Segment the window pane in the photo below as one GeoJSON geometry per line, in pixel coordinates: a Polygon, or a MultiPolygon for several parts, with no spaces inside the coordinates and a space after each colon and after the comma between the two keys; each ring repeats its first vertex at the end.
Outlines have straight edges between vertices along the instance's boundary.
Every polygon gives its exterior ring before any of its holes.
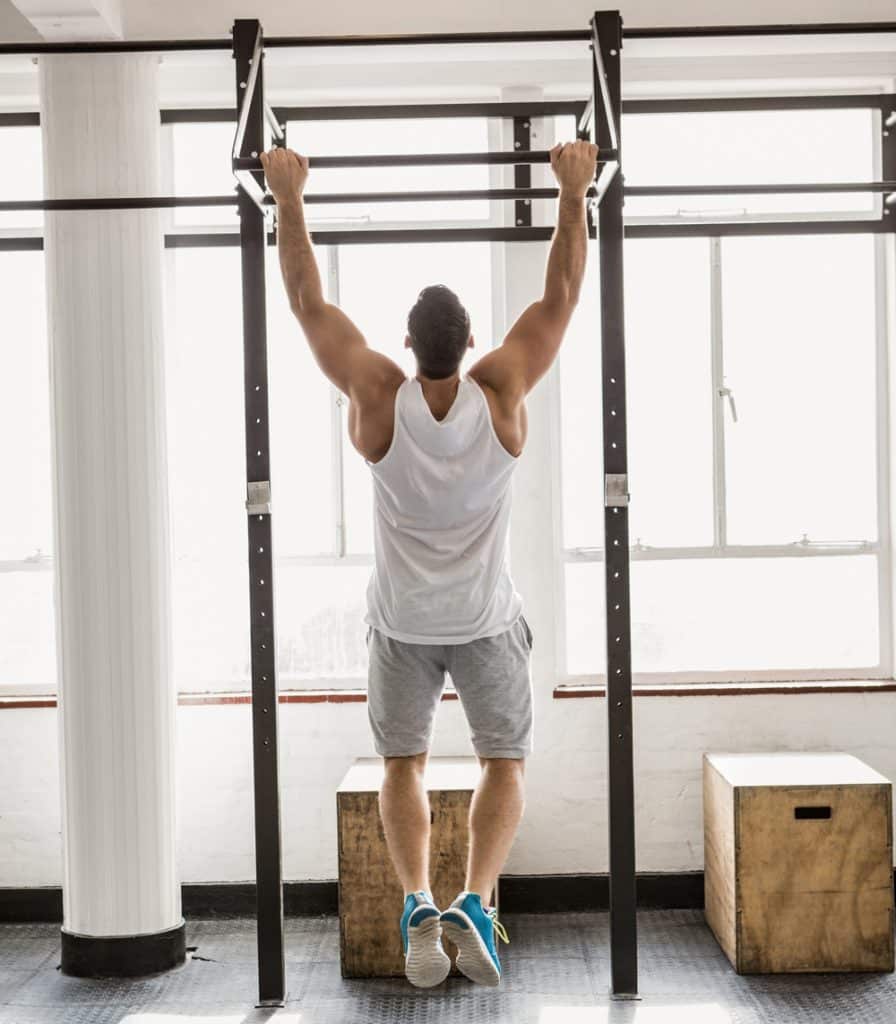
{"type": "MultiPolygon", "coordinates": [[[[441,118],[435,119],[289,122],[286,141],[290,147],[307,156],[371,155],[467,152],[485,152],[489,150],[487,120],[478,118],[441,118]]],[[[311,169],[307,194],[388,191],[406,192],[439,189],[462,190],[489,188],[489,169],[487,165],[402,167],[311,169]]],[[[487,200],[466,201],[332,204],[309,204],[309,217],[316,223],[337,220],[370,221],[456,220],[488,219],[489,205],[487,200]]]]}
{"type": "MultiPolygon", "coordinates": [[[[779,669],[784,679],[788,670],[871,668],[879,663],[877,558],[862,556],[761,559],[639,560],[632,562],[632,666],[634,672],[742,672],[779,669]]],[[[605,673],[603,563],[579,563],[566,566],[566,593],[568,621],[568,672],[573,673],[605,673]]]]}
{"type": "MultiPolygon", "coordinates": [[[[0,127],[0,194],[4,201],[37,200],[43,198],[43,178],[40,128],[35,126],[0,127]]],[[[0,214],[0,229],[31,227],[41,227],[44,215],[40,212],[9,212],[0,214]]]]}
{"type": "MultiPolygon", "coordinates": [[[[624,120],[626,185],[831,183],[874,181],[873,151],[874,145],[873,116],[870,110],[747,111],[628,115],[624,120]]],[[[724,216],[765,213],[832,211],[872,212],[874,199],[868,194],[820,194],[773,196],[697,196],[626,198],[627,216],[692,214],[724,216]]]]}
{"type": "MultiPolygon", "coordinates": [[[[174,196],[198,195],[233,195],[236,182],[231,169],[231,160],[236,123],[222,122],[218,123],[191,123],[170,125],[172,143],[174,196]]],[[[173,211],[173,225],[177,226],[219,224],[238,230],[239,222],[235,202],[233,206],[213,207],[176,207],[173,211]]]]}
{"type": "MultiPolygon", "coordinates": [[[[712,543],[712,456],[710,312],[708,243],[701,239],[627,241],[625,247],[627,398],[632,543],[679,546],[712,543]]],[[[564,546],[569,547],[600,547],[603,542],[603,478],[599,271],[597,247],[591,246],[581,298],[560,351],[564,546]]]]}
{"type": "Polygon", "coordinates": [[[281,685],[299,687],[323,679],[325,685],[347,678],[356,682],[367,675],[366,627],[362,619],[366,611],[365,594],[371,571],[370,566],[329,566],[287,565],[276,567],[276,594],[278,672],[281,685]]]}
{"type": "MultiPolygon", "coordinates": [[[[333,388],[318,366],[310,347],[290,307],[281,277],[276,248],[267,249],[267,305],[272,483],[275,512],[273,517],[275,557],[305,554],[321,554],[335,551],[335,516],[333,498],[333,455],[331,443],[331,404],[335,399],[333,388]]],[[[316,245],[314,250],[325,293],[327,289],[327,249],[316,245]]]]}
{"type": "MultiPolygon", "coordinates": [[[[462,374],[492,348],[492,309],[490,255],[488,243],[470,243],[432,244],[416,243],[405,247],[356,245],[340,247],[339,255],[340,305],[362,330],[370,346],[389,356],[410,376],[416,371],[413,355],[404,345],[408,313],[423,287],[442,282],[456,292],[470,314],[474,346],[467,354],[461,367],[462,374]]],[[[372,488],[369,469],[349,440],[344,427],[344,470],[348,552],[372,552],[372,488]]]]}
{"type": "MultiPolygon", "coordinates": [[[[169,454],[174,566],[174,640],[176,677],[180,690],[245,687],[249,681],[248,575],[245,500],[245,460],[240,256],[238,248],[169,249],[170,320],[166,353],[169,413],[169,454]]],[[[320,554],[333,549],[332,460],[330,441],[330,385],[317,366],[285,298],[274,247],[267,250],[267,296],[273,514],[278,650],[292,658],[302,620],[294,618],[296,595],[280,583],[281,577],[316,581],[306,597],[311,602],[345,578],[338,567],[315,567],[316,576],[295,575],[306,568],[281,564],[288,556],[320,554]]],[[[301,663],[309,673],[329,671],[326,664],[301,663]]],[[[317,250],[318,259],[326,264],[326,250],[317,250]]]]}
{"type": "MultiPolygon", "coordinates": [[[[713,462],[709,245],[706,239],[629,241],[625,246],[625,305],[630,493],[630,540],[653,546],[711,545],[713,540],[713,462]]],[[[600,395],[600,375],[593,382],[594,395],[600,395]]],[[[600,415],[599,403],[592,414],[600,415]]]]}
{"type": "Polygon", "coordinates": [[[0,571],[0,687],[8,687],[12,693],[23,687],[39,687],[45,693],[55,693],[57,683],[54,608],[54,573],[50,567],[12,571],[0,571]]]}
{"type": "Polygon", "coordinates": [[[806,535],[810,541],[873,540],[877,538],[874,238],[866,236],[731,238],[722,241],[724,366],[725,384],[733,390],[738,420],[733,423],[727,407],[725,413],[728,538],[732,544],[794,543],[806,535]]]}
{"type": "Polygon", "coordinates": [[[37,252],[0,252],[0,308],[5,318],[4,373],[0,375],[0,434],[5,440],[0,450],[0,475],[9,485],[9,497],[0,507],[0,686],[38,686],[52,693],[56,685],[53,571],[47,561],[53,552],[50,422],[50,392],[43,253],[37,252]]]}
{"type": "Polygon", "coordinates": [[[0,560],[18,560],[38,554],[51,555],[53,546],[50,436],[50,388],[45,306],[44,260],[41,252],[0,252],[0,307],[4,316],[3,372],[0,376],[0,434],[4,439],[0,454],[0,473],[14,499],[4,501],[0,510],[0,560]]]}
{"type": "Polygon", "coordinates": [[[238,249],[169,249],[170,316],[166,342],[169,484],[172,523],[174,671],[179,690],[242,686],[248,681],[248,581],[246,535],[241,312],[238,249]]]}
{"type": "Polygon", "coordinates": [[[598,547],[603,545],[603,458],[602,447],[599,273],[599,255],[597,243],[589,243],[585,277],[579,301],[560,349],[558,359],[561,400],[561,451],[563,538],[564,547],[598,547]]]}

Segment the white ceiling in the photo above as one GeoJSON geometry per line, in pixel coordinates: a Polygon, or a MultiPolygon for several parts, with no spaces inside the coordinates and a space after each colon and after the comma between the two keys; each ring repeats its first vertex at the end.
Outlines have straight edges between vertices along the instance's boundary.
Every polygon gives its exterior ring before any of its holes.
{"type": "MultiPolygon", "coordinates": [[[[597,0],[553,0],[548,4],[494,0],[329,0],[325,3],[300,0],[121,0],[125,39],[177,39],[227,36],[235,17],[258,17],[268,35],[400,34],[422,32],[520,30],[586,27],[597,0]]],[[[894,0],[752,0],[681,0],[673,5],[666,0],[617,0],[628,28],[643,26],[883,21],[896,19],[894,0]]],[[[0,42],[28,42],[41,38],[9,0],[0,0],[0,42]]]]}

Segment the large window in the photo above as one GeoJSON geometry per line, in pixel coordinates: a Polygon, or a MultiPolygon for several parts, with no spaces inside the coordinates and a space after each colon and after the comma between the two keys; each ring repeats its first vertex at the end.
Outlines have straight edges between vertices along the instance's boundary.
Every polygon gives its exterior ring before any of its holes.
{"type": "MultiPolygon", "coordinates": [[[[241,297],[238,248],[200,246],[167,249],[169,312],[167,354],[174,573],[174,663],[179,689],[245,690],[249,684],[248,588],[245,533],[241,297]]],[[[267,302],[278,674],[283,688],[357,686],[366,680],[365,593],[373,565],[372,490],[369,470],[347,436],[347,400],[322,374],[287,303],[274,246],[267,253],[267,302]]],[[[372,347],[385,353],[410,374],[414,360],[404,345],[407,313],[424,285],[443,282],[458,292],[471,314],[475,343],[466,361],[473,363],[492,343],[493,305],[490,252],[487,243],[316,246],[324,291],[354,319],[372,347]]],[[[308,153],[410,152],[425,145],[435,151],[487,150],[486,121],[466,119],[442,123],[362,121],[350,125],[290,122],[290,142],[308,153]]],[[[179,194],[221,193],[233,128],[228,124],[173,125],[170,138],[173,186],[179,194]]],[[[308,203],[309,219],[317,230],[405,221],[443,226],[449,213],[453,222],[488,222],[488,203],[447,204],[392,203],[354,207],[308,203]]],[[[488,168],[447,169],[438,167],[365,173],[364,191],[488,186],[488,168]]],[[[219,231],[232,225],[232,212],[219,208],[204,210],[179,209],[170,229],[182,233],[219,231]]],[[[312,175],[308,194],[357,190],[357,172],[331,171],[312,175]]]]}
{"type": "MultiPolygon", "coordinates": [[[[633,661],[636,680],[848,677],[886,675],[889,645],[886,545],[887,486],[879,471],[886,417],[882,329],[883,245],[871,234],[729,237],[711,224],[776,217],[850,219],[874,215],[880,197],[826,193],[810,197],[698,197],[626,201],[629,224],[706,221],[699,237],[629,238],[625,252],[633,661]]],[[[176,679],[180,690],[244,690],[250,685],[239,247],[214,237],[237,229],[234,208],[180,208],[165,214],[168,234],[197,235],[192,246],[166,248],[166,353],[176,679]]],[[[371,474],[347,436],[346,400],[322,375],[285,300],[275,247],[266,252],[278,666],[283,687],[357,686],[366,674],[363,614],[373,558],[371,474]]],[[[3,479],[16,482],[0,518],[0,688],[55,690],[49,393],[42,254],[25,250],[0,253],[0,298],[7,320],[0,391],[3,479]]],[[[877,114],[849,110],[632,115],[625,123],[627,184],[853,180],[875,178],[877,114]]],[[[605,669],[598,253],[593,242],[583,297],[560,355],[562,551],[561,674],[578,679],[600,677],[605,669]]],[[[454,287],[471,312],[476,343],[464,362],[468,367],[497,342],[503,299],[493,277],[489,243],[317,246],[324,289],[358,323],[370,343],[411,373],[414,361],[404,345],[406,314],[421,287],[440,281],[454,287]]],[[[483,119],[439,121],[289,122],[290,144],[310,153],[486,150],[496,137],[483,119]]],[[[163,126],[163,188],[179,194],[224,194],[234,188],[228,167],[233,125],[210,123],[163,126]]],[[[497,223],[498,209],[476,203],[309,204],[313,228],[497,223]]],[[[39,129],[0,128],[0,184],[10,198],[35,198],[40,180],[39,129]]],[[[492,168],[434,168],[365,172],[364,190],[485,187],[505,182],[492,168]]],[[[311,195],[358,188],[356,171],[332,171],[312,177],[311,195]]],[[[9,214],[0,229],[24,237],[40,229],[40,216],[9,214]]],[[[569,117],[556,134],[570,137],[569,117]]]]}
{"type": "MultiPolygon", "coordinates": [[[[887,674],[886,590],[890,571],[879,543],[888,500],[877,466],[887,422],[879,376],[883,313],[881,240],[869,234],[723,236],[707,224],[701,237],[636,237],[625,241],[626,356],[630,509],[632,662],[635,681],[774,679],[874,677],[887,674]]],[[[871,180],[872,133],[868,111],[815,111],[797,126],[793,113],[636,116],[626,119],[626,181],[642,184],[696,179],[671,160],[667,136],[701,145],[700,181],[871,180]],[[805,161],[807,142],[842,132],[852,140],[821,173],[805,161]],[[760,130],[763,140],[779,139],[760,172],[748,153],[760,130]],[[734,151],[713,148],[721,117],[734,118],[723,131],[734,151]],[[690,132],[696,119],[710,132],[707,141],[690,132]]],[[[591,260],[585,298],[560,355],[561,401],[565,675],[580,680],[605,675],[602,459],[601,423],[594,403],[601,390],[597,258],[591,260]]],[[[857,208],[857,199],[825,196],[828,213],[857,208]]],[[[770,212],[766,199],[738,212],[740,219],[762,219],[770,212]]],[[[795,206],[788,196],[790,215],[817,216],[822,204],[795,206]]],[[[647,206],[625,203],[630,222],[643,221],[647,206]]],[[[670,220],[670,210],[657,209],[655,224],[670,220]]]]}

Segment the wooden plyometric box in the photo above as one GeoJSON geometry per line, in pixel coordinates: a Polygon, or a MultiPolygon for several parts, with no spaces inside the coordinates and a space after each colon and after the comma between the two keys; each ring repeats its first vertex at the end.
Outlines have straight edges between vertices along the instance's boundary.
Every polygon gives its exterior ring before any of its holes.
{"type": "Polygon", "coordinates": [[[784,753],[706,753],[703,762],[705,916],[710,927],[737,973],[894,971],[892,783],[854,756],[837,752],[788,752],[784,753]]]}
{"type": "MultiPolygon", "coordinates": [[[[378,796],[384,772],[381,758],[360,758],[353,764],[337,790],[337,813],[341,966],[343,977],[391,977],[404,975],[405,965],[399,923],[405,895],[390,860],[379,811],[378,796]]],[[[430,878],[433,898],[440,909],[445,909],[464,887],[468,841],[468,815],[472,794],[481,773],[475,757],[430,757],[423,777],[431,807],[430,878]]],[[[445,939],[445,951],[454,959],[457,950],[445,939]]],[[[488,902],[497,907],[497,890],[488,902]]]]}

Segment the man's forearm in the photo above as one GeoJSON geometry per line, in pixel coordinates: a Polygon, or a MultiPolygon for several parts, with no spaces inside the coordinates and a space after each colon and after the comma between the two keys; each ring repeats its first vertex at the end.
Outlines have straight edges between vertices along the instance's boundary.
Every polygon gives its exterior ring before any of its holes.
{"type": "Polygon", "coordinates": [[[545,282],[545,301],[562,305],[573,305],[577,303],[584,275],[587,252],[587,230],[585,198],[576,194],[565,193],[561,190],[558,206],[557,223],[548,257],[545,282]]]}
{"type": "Polygon", "coordinates": [[[298,194],[294,199],[278,203],[277,214],[278,249],[281,271],[291,308],[297,316],[311,312],[323,305],[324,299],[321,281],[311,239],[306,225],[303,200],[298,194]]]}

